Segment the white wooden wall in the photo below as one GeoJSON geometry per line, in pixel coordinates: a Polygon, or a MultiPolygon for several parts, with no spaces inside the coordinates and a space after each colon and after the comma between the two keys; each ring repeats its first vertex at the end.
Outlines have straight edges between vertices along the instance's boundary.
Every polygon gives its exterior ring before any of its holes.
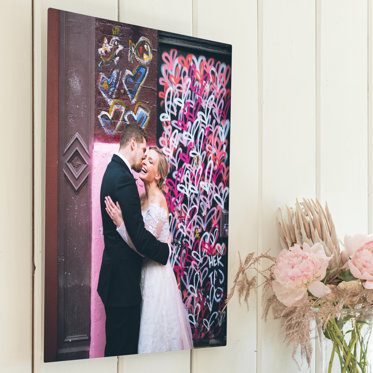
{"type": "MultiPolygon", "coordinates": [[[[204,0],[0,0],[0,27],[2,39],[0,107],[1,111],[0,163],[1,167],[0,202],[0,371],[10,373],[46,372],[135,373],[148,371],[188,373],[297,372],[297,368],[291,357],[291,350],[284,345],[278,322],[261,320],[260,293],[251,297],[249,312],[234,299],[228,308],[228,346],[184,352],[42,364],[43,339],[43,277],[45,149],[46,53],[47,8],[51,7],[229,43],[233,44],[233,56],[229,270],[230,285],[237,266],[237,253],[259,252],[271,248],[275,255],[279,250],[276,216],[277,208],[286,203],[293,204],[296,198],[317,197],[329,203],[340,237],[347,233],[373,231],[373,209],[372,48],[373,0],[204,0]]],[[[319,372],[316,357],[310,369],[303,365],[302,372],[319,372]]]]}

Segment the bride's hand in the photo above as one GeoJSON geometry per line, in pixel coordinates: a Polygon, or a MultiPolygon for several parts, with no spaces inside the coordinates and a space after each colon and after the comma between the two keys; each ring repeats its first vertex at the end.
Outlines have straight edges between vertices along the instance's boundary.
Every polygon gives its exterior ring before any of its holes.
{"type": "Polygon", "coordinates": [[[116,226],[119,227],[122,225],[123,221],[122,212],[118,202],[115,205],[110,196],[106,196],[105,199],[105,204],[106,208],[105,209],[108,214],[116,226]]]}

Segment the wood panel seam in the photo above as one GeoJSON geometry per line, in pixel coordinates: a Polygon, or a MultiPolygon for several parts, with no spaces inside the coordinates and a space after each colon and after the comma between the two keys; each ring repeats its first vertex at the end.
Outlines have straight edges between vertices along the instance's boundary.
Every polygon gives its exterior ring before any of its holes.
{"type": "MultiPolygon", "coordinates": [[[[321,199],[321,74],[321,4],[321,0],[315,0],[315,182],[316,198],[321,199]]],[[[319,358],[320,352],[315,343],[315,351],[314,355],[315,367],[315,372],[320,373],[320,367],[319,358]]]]}
{"type": "Polygon", "coordinates": [[[372,4],[371,0],[367,0],[367,135],[368,139],[367,142],[368,150],[367,154],[368,158],[368,168],[367,172],[368,182],[368,232],[372,234],[373,228],[372,214],[373,204],[373,195],[372,197],[373,188],[372,173],[373,175],[372,164],[373,160],[372,158],[373,154],[372,149],[372,97],[371,89],[372,85],[372,43],[371,37],[372,31],[372,4]]]}
{"type": "Polygon", "coordinates": [[[320,180],[321,176],[320,172],[321,158],[321,127],[321,83],[320,85],[321,79],[320,73],[321,65],[321,5],[320,0],[315,0],[315,87],[315,109],[316,113],[315,118],[315,147],[316,145],[315,154],[316,152],[315,166],[316,198],[320,200],[321,188],[321,184],[320,180]]]}
{"type": "MultiPolygon", "coordinates": [[[[262,244],[262,215],[263,203],[262,199],[263,189],[263,115],[263,0],[257,0],[257,72],[258,76],[257,80],[258,88],[258,162],[258,209],[257,224],[258,228],[257,241],[257,254],[259,254],[262,244]]],[[[261,350],[261,316],[260,308],[261,306],[262,292],[260,288],[256,293],[256,372],[261,373],[262,369],[261,358],[262,355],[261,350]]]]}
{"type": "Polygon", "coordinates": [[[198,0],[191,0],[192,4],[192,35],[193,37],[197,37],[198,31],[198,0]]]}
{"type": "Polygon", "coordinates": [[[31,227],[32,231],[32,242],[31,246],[32,252],[32,259],[31,263],[32,267],[32,282],[31,286],[32,290],[31,319],[31,339],[32,337],[31,346],[31,372],[34,373],[35,357],[35,342],[34,344],[35,336],[35,314],[34,310],[35,306],[35,274],[36,270],[35,257],[35,195],[34,187],[35,175],[35,154],[34,156],[35,148],[35,132],[34,103],[34,0],[31,0],[31,81],[31,110],[32,132],[32,139],[31,137],[32,144],[31,148],[32,154],[32,165],[31,169],[32,177],[32,204],[31,208],[32,216],[31,215],[32,225],[31,227]]]}

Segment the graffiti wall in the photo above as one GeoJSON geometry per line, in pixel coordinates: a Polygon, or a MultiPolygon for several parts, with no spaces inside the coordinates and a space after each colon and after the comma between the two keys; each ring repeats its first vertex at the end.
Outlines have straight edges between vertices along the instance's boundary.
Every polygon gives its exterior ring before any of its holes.
{"type": "Polygon", "coordinates": [[[97,85],[95,102],[97,121],[95,131],[95,141],[114,142],[118,143],[123,126],[129,123],[136,123],[147,131],[151,141],[155,142],[156,132],[156,98],[157,62],[157,31],[139,27],[96,19],[96,79],[97,85]]]}
{"type": "MultiPolygon", "coordinates": [[[[117,144],[123,126],[132,121],[146,129],[151,142],[156,141],[167,158],[170,169],[165,191],[170,214],[169,218],[173,240],[172,264],[188,313],[195,346],[212,344],[219,345],[225,344],[226,330],[226,313],[223,309],[227,291],[228,204],[229,186],[229,154],[231,75],[230,56],[196,52],[192,46],[200,47],[198,39],[189,42],[188,46],[177,49],[158,41],[158,32],[153,30],[98,20],[96,24],[97,70],[96,112],[98,120],[95,132],[96,141],[103,141],[117,144]]],[[[162,33],[162,39],[167,38],[168,33],[162,33]]]]}
{"type": "Polygon", "coordinates": [[[228,209],[229,181],[229,148],[231,91],[230,87],[231,65],[216,58],[166,47],[162,49],[158,81],[158,101],[159,105],[158,120],[159,145],[167,157],[171,169],[167,183],[166,197],[170,212],[171,229],[174,240],[172,259],[175,273],[181,288],[184,302],[188,310],[195,345],[214,344],[225,344],[226,315],[223,311],[227,288],[228,209]]]}

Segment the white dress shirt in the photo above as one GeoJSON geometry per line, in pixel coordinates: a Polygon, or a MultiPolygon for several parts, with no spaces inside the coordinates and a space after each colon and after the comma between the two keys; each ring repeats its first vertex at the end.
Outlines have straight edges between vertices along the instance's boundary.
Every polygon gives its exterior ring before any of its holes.
{"type": "Polygon", "coordinates": [[[132,172],[132,169],[129,162],[125,156],[118,152],[115,154],[120,157],[125,163],[131,172],[132,172]]]}

